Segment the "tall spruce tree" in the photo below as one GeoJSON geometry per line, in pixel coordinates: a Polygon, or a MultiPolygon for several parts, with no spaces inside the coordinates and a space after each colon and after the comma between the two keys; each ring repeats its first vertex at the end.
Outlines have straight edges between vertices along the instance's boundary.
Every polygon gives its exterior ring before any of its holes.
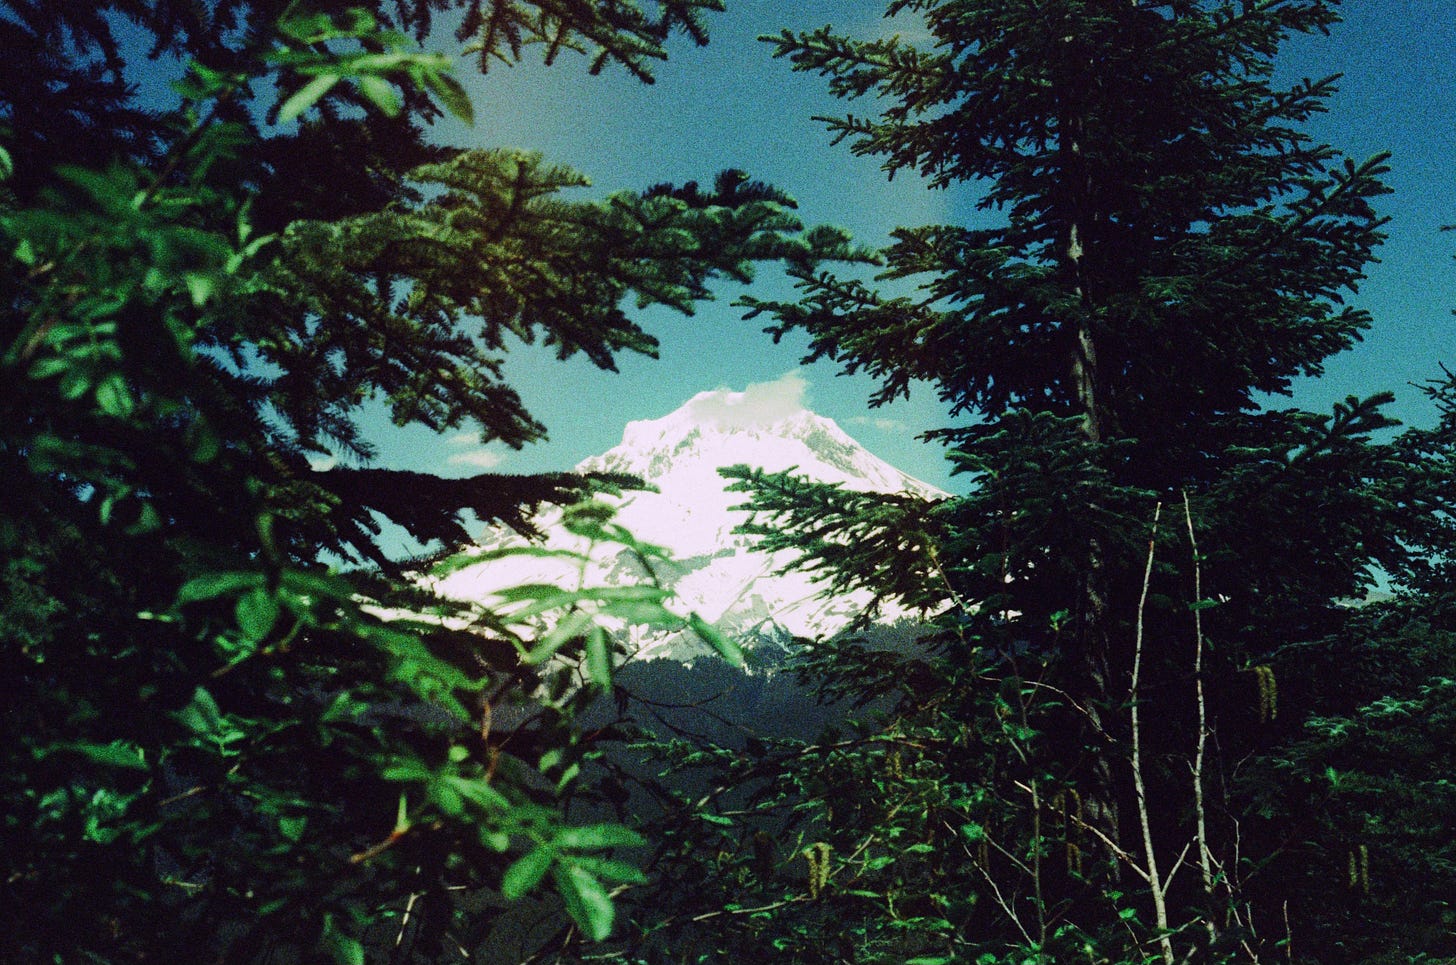
{"type": "MultiPolygon", "coordinates": [[[[446,604],[400,575],[425,563],[392,557],[380,529],[386,519],[422,542],[460,543],[470,514],[522,530],[542,503],[571,504],[625,480],[564,475],[447,479],[374,467],[357,419],[364,401],[384,403],[397,424],[474,428],[483,440],[523,446],[544,433],[500,374],[500,356],[512,338],[611,368],[619,352],[653,353],[655,343],[629,316],[624,299],[689,311],[715,277],[748,278],[756,261],[847,251],[836,232],[802,233],[783,195],[732,172],[690,203],[659,187],[588,202],[563,197],[585,180],[526,151],[453,149],[430,144],[423,126],[446,110],[468,120],[471,106],[444,57],[420,49],[435,14],[458,8],[458,37],[489,63],[515,61],[529,44],[580,52],[646,79],[675,30],[702,41],[707,0],[654,3],[376,2],[307,4],[229,0],[217,3],[11,4],[0,15],[11,56],[0,74],[0,248],[4,248],[0,410],[0,650],[6,687],[1,957],[8,961],[361,961],[455,959],[482,947],[500,921],[499,902],[551,885],[582,932],[600,937],[612,926],[611,885],[640,877],[610,851],[639,839],[621,825],[568,825],[557,806],[591,748],[574,730],[574,711],[610,678],[613,656],[602,620],[669,619],[660,589],[523,588],[504,610],[446,604]],[[176,88],[137,92],[152,57],[159,77],[178,65],[176,88]],[[339,454],[344,466],[315,472],[310,456],[339,454]],[[363,565],[344,574],[325,566],[329,557],[363,565]]],[[[584,535],[630,543],[591,502],[566,517],[584,535]]]]}
{"type": "MultiPolygon", "coordinates": [[[[1328,31],[1338,20],[1333,0],[894,0],[888,14],[922,19],[932,41],[854,40],[825,29],[767,39],[798,70],[823,74],[840,97],[875,96],[878,113],[824,119],[837,139],[896,173],[979,190],[977,226],[935,225],[896,230],[877,285],[804,265],[797,302],[744,301],[775,335],[807,333],[811,355],[878,378],[877,405],[928,382],[963,426],[933,430],[964,479],[964,495],[940,501],[851,493],[786,475],[734,470],[765,548],[791,550],[835,589],[864,588],[933,613],[936,631],[911,647],[828,640],[810,648],[803,677],[824,693],[879,707],[858,728],[808,745],[756,746],[749,753],[684,750],[684,765],[716,760],[723,769],[707,798],[736,817],[719,823],[683,821],[658,869],[675,904],[641,913],[637,941],[669,960],[920,962],[1346,961],[1378,951],[1400,961],[1440,949],[1371,933],[1378,914],[1332,913],[1332,887],[1353,907],[1405,872],[1438,867],[1419,802],[1380,813],[1370,793],[1334,820],[1313,820],[1336,767],[1409,708],[1447,706],[1449,690],[1414,685],[1452,667],[1451,635],[1408,613],[1356,648],[1366,654],[1420,639],[1425,665],[1403,677],[1389,649],[1373,661],[1404,680],[1400,710],[1340,702],[1342,659],[1375,610],[1352,621],[1348,602],[1365,596],[1378,566],[1399,576],[1430,569],[1449,502],[1449,439],[1433,433],[1379,443],[1386,395],[1349,399],[1325,415],[1276,404],[1298,377],[1320,375],[1325,359],[1354,345],[1371,319],[1347,303],[1381,239],[1382,156],[1355,163],[1300,131],[1334,89],[1334,78],[1274,86],[1273,58],[1289,36],[1328,31]],[[1355,828],[1362,823],[1408,843],[1375,859],[1355,828]],[[1365,737],[1330,742],[1358,724],[1365,737]]],[[[1437,741],[1412,754],[1427,785],[1444,758],[1437,741]]],[[[1436,899],[1412,913],[1438,931],[1450,905],[1436,899]]],[[[1389,786],[1391,772],[1378,772],[1362,788],[1389,786]]]]}

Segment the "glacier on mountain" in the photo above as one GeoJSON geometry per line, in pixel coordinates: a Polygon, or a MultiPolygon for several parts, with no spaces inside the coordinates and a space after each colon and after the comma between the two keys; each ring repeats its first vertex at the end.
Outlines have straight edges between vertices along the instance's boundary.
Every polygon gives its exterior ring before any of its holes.
{"type": "MultiPolygon", "coordinates": [[[[790,557],[756,551],[750,537],[733,532],[749,515],[732,507],[744,501],[744,494],[727,492],[717,469],[739,463],[773,472],[793,469],[798,475],[860,491],[907,492],[933,498],[945,495],[871,454],[830,420],[798,405],[767,405],[747,393],[719,390],[700,393],[665,417],[628,423],[620,445],[580,463],[576,470],[634,474],[655,488],[610,499],[617,511],[616,521],[640,541],[666,548],[672,560],[653,563],[653,577],[675,594],[668,607],[683,614],[695,612],[767,662],[795,636],[828,636],[846,627],[871,601],[867,592],[827,597],[805,573],[778,574],[790,557]]],[[[498,590],[524,583],[553,583],[565,587],[641,583],[646,575],[636,555],[619,547],[595,547],[569,532],[548,514],[539,521],[547,548],[572,550],[589,555],[590,564],[575,564],[559,558],[508,556],[465,565],[434,583],[446,597],[487,603],[498,590]]],[[[690,661],[709,651],[694,635],[635,629],[627,642],[639,659],[669,658],[690,661]]],[[[521,541],[519,536],[497,534],[470,551],[480,555],[521,541]]],[[[908,616],[891,610],[884,619],[908,616]]]]}

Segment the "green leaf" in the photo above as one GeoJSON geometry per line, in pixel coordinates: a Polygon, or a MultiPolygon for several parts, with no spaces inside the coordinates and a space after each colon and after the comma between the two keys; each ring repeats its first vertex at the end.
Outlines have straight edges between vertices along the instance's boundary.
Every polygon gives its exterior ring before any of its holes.
{"type": "Polygon", "coordinates": [[[72,366],[72,362],[69,358],[57,356],[50,356],[38,360],[30,366],[28,375],[33,379],[41,380],[55,376],[65,371],[72,366]]]}
{"type": "Polygon", "coordinates": [[[571,591],[566,591],[553,584],[536,584],[532,583],[508,587],[496,591],[495,596],[505,603],[512,603],[533,600],[539,604],[544,601],[548,604],[543,609],[566,604],[577,598],[571,591]]]}
{"type": "Polygon", "coordinates": [[[312,570],[285,569],[280,575],[280,585],[299,594],[341,601],[352,600],[354,591],[348,582],[336,574],[312,570]]]}
{"type": "Polygon", "coordinates": [[[136,519],[123,530],[127,535],[136,536],[156,531],[161,525],[160,515],[154,505],[149,502],[141,503],[136,519]]]}
{"type": "Polygon", "coordinates": [[[199,687],[194,691],[193,700],[184,708],[174,715],[179,723],[198,734],[210,735],[218,731],[224,722],[220,709],[214,698],[206,689],[199,687]]]}
{"type": "MultiPolygon", "coordinates": [[[[509,547],[481,552],[471,551],[463,552],[447,558],[430,568],[429,573],[432,577],[442,578],[460,570],[474,565],[506,558],[521,557],[541,559],[557,559],[577,563],[590,563],[590,557],[579,552],[534,546],[509,547]]],[[[557,591],[558,587],[547,585],[551,591],[557,591]]],[[[503,595],[506,590],[496,595],[503,595]]]]}
{"type": "Polygon", "coordinates": [[[206,420],[199,416],[186,428],[184,438],[188,446],[193,460],[200,464],[206,464],[214,460],[220,452],[220,441],[206,420]]]}
{"type": "Polygon", "coordinates": [[[742,650],[737,643],[733,641],[716,628],[703,619],[695,612],[688,617],[688,624],[697,635],[734,667],[744,667],[744,659],[742,650]]]}
{"type": "Polygon", "coordinates": [[[217,289],[217,280],[213,275],[201,272],[188,272],[184,274],[183,279],[194,307],[201,307],[212,298],[217,289]]]}
{"type": "Polygon", "coordinates": [[[337,695],[331,702],[320,717],[320,721],[326,723],[354,723],[372,709],[370,704],[362,700],[356,695],[347,691],[337,695]]]}
{"type": "Polygon", "coordinates": [[[462,797],[485,809],[493,811],[507,811],[511,802],[482,779],[460,777],[451,775],[444,779],[444,784],[462,797]]]}
{"type": "Polygon", "coordinates": [[[325,914],[322,943],[337,965],[364,965],[365,961],[364,947],[360,941],[338,930],[334,922],[334,915],[325,914]]]}
{"type": "Polygon", "coordinates": [[[402,106],[402,101],[392,85],[383,78],[371,73],[357,77],[356,82],[360,93],[383,113],[390,117],[397,116],[402,106]]]}
{"type": "Polygon", "coordinates": [[[474,115],[472,102],[464,87],[449,73],[442,71],[427,71],[424,76],[425,84],[440,100],[443,107],[449,112],[467,125],[473,125],[474,115]]]}
{"type": "Polygon", "coordinates": [[[84,372],[75,368],[70,368],[62,373],[58,386],[58,390],[62,398],[68,401],[74,401],[84,396],[91,386],[91,381],[84,372]]]}
{"type": "Polygon", "coordinates": [[[547,633],[523,658],[523,662],[529,665],[539,665],[547,660],[569,642],[582,636],[584,631],[593,624],[594,618],[592,614],[579,610],[569,614],[547,633]]]}
{"type": "Polygon", "coordinates": [[[281,124],[291,122],[325,95],[340,79],[339,74],[325,73],[315,77],[283,102],[279,108],[277,122],[281,124]]]}
{"type": "Polygon", "coordinates": [[[279,602],[275,594],[263,587],[257,587],[240,597],[235,608],[235,614],[238,627],[247,638],[254,641],[260,641],[267,637],[275,625],[280,611],[279,602]]]}
{"type": "Polygon", "coordinates": [[[98,518],[102,525],[109,525],[114,510],[119,500],[130,494],[126,492],[113,492],[104,496],[98,509],[98,518]]]}
{"type": "Polygon", "coordinates": [[[665,608],[660,602],[615,601],[602,608],[602,614],[628,623],[663,626],[680,625],[681,617],[665,608]]]}
{"type": "Polygon", "coordinates": [[[94,762],[105,766],[136,770],[149,770],[141,750],[120,740],[107,744],[99,744],[92,742],[76,741],[53,744],[46,752],[66,751],[79,754],[94,762]]]}
{"type": "Polygon", "coordinates": [[[579,865],[557,863],[552,870],[554,880],[570,915],[593,941],[602,941],[610,935],[614,919],[614,909],[609,895],[599,880],[590,872],[579,865]]]}
{"type": "Polygon", "coordinates": [[[612,670],[610,653],[605,630],[600,625],[593,625],[587,633],[585,640],[588,674],[592,681],[604,689],[610,688],[612,684],[612,670]]]}
{"type": "Polygon", "coordinates": [[[501,894],[508,900],[517,900],[537,886],[556,860],[557,852],[552,848],[542,845],[533,849],[511,864],[502,877],[501,894]]]}
{"type": "Polygon", "coordinates": [[[671,596],[671,591],[653,586],[642,585],[609,587],[599,587],[570,591],[547,585],[529,585],[499,591],[497,595],[508,602],[534,598],[535,603],[510,611],[509,616],[514,620],[523,620],[536,615],[580,603],[592,602],[609,606],[620,602],[639,603],[660,602],[671,596]]]}
{"type": "Polygon", "coordinates": [[[637,866],[615,859],[584,855],[572,857],[574,862],[601,878],[618,882],[636,885],[646,884],[649,880],[637,866]]]}
{"type": "Polygon", "coordinates": [[[331,18],[325,14],[320,13],[286,15],[277,21],[277,29],[281,35],[305,44],[317,43],[336,35],[331,18]]]}
{"type": "Polygon", "coordinates": [[[646,844],[645,839],[639,834],[631,829],[621,825],[609,823],[603,823],[576,827],[566,827],[559,830],[552,843],[561,849],[597,850],[615,847],[637,847],[646,844]]]}
{"type": "Polygon", "coordinates": [[[266,582],[263,573],[244,571],[222,571],[196,577],[183,585],[177,592],[175,604],[180,606],[211,599],[243,590],[262,586],[266,582]]]}

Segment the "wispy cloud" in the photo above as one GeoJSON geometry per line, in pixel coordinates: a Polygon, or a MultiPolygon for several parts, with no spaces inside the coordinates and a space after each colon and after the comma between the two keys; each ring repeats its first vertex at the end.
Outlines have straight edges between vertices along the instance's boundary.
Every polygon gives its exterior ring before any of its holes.
{"type": "Polygon", "coordinates": [[[803,411],[808,390],[810,385],[799,369],[794,369],[769,382],[750,384],[741,392],[722,389],[699,393],[686,404],[694,422],[726,428],[745,428],[768,425],[803,411]]]}
{"type": "Polygon", "coordinates": [[[871,427],[886,432],[910,432],[911,428],[907,423],[894,419],[882,417],[854,416],[848,420],[851,424],[871,427]]]}
{"type": "Polygon", "coordinates": [[[498,467],[504,460],[504,454],[482,449],[476,451],[451,454],[446,461],[448,465],[463,466],[468,466],[481,469],[490,469],[498,467]]]}
{"type": "Polygon", "coordinates": [[[446,438],[445,442],[453,451],[446,458],[446,465],[462,466],[485,470],[496,468],[506,459],[506,453],[485,447],[476,433],[466,431],[457,433],[446,438]]]}

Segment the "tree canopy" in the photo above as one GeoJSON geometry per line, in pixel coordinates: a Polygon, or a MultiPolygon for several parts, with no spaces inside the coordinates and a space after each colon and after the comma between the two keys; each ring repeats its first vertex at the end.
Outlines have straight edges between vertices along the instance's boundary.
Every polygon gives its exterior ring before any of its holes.
{"type": "MultiPolygon", "coordinates": [[[[813,742],[722,753],[712,785],[737,818],[725,829],[679,819],[661,873],[690,898],[669,914],[642,913],[640,940],[677,954],[803,962],[1413,961],[1451,955],[1450,850],[1428,834],[1451,816],[1449,795],[1417,775],[1448,755],[1439,735],[1454,651],[1448,616],[1451,425],[1396,434],[1381,393],[1313,413],[1281,403],[1294,381],[1355,344],[1372,319],[1348,303],[1381,241],[1384,156],[1350,160],[1301,129],[1335,89],[1335,77],[1275,86],[1274,59],[1290,36],[1335,28],[1339,4],[1322,0],[1229,3],[1218,0],[894,0],[886,12],[922,20],[930,40],[856,39],[826,29],[767,38],[776,53],[868,111],[823,119],[837,139],[886,170],[977,188],[986,227],[911,225],[896,231],[877,280],[798,265],[796,300],[742,299],[773,335],[808,334],[811,355],[878,379],[878,404],[928,382],[962,427],[929,427],[961,474],[965,494],[948,499],[884,498],[742,467],[730,472],[758,514],[748,530],[839,590],[864,588],[931,614],[934,629],[916,642],[830,640],[810,646],[802,673],[808,687],[867,706],[854,729],[813,742]],[[1395,580],[1396,601],[1358,608],[1383,573],[1395,580]],[[1409,765],[1413,788],[1394,795],[1395,772],[1409,765]]],[[[1427,387],[1449,407],[1449,377],[1427,387]]]]}
{"type": "Polygon", "coordinates": [[[646,81],[674,32],[703,43],[712,0],[653,3],[225,2],[12,3],[0,17],[12,56],[0,70],[0,246],[5,250],[0,455],[4,478],[0,627],[6,684],[4,958],[15,961],[364,960],[366,943],[398,960],[433,960],[487,947],[502,917],[493,907],[549,883],[582,931],[600,938],[612,927],[611,887],[642,876],[613,852],[640,839],[623,825],[566,823],[559,805],[591,749],[574,728],[575,710],[610,680],[615,650],[602,625],[620,619],[676,622],[657,588],[524,587],[496,608],[435,600],[417,578],[430,560],[399,558],[389,526],[439,550],[458,546],[472,517],[529,533],[538,507],[566,505],[568,524],[597,540],[635,544],[590,497],[631,481],[601,476],[440,478],[375,466],[358,418],[365,402],[386,405],[395,423],[465,429],[518,448],[544,434],[501,373],[501,353],[524,342],[610,370],[620,352],[655,353],[626,302],[690,311],[716,278],[749,279],[756,262],[854,255],[834,230],[802,231],[785,196],[734,171],[692,200],[657,187],[573,201],[584,177],[523,150],[443,147],[426,130],[444,111],[469,121],[472,108],[446,57],[422,48],[446,13],[481,70],[540,49],[584,53],[591,71],[615,63],[646,81]],[[172,71],[172,91],[137,86],[172,71]]]}
{"type": "Polygon", "coordinates": [[[1354,160],[1303,133],[1336,79],[1275,85],[1275,58],[1291,36],[1338,29],[1338,0],[891,0],[886,13],[922,20],[930,42],[852,39],[827,29],[766,38],[774,54],[870,111],[823,119],[841,144],[897,173],[980,191],[978,224],[903,226],[876,259],[831,228],[804,229],[786,195],[740,171],[579,199],[584,177],[525,149],[446,147],[428,124],[473,110],[446,57],[425,50],[451,28],[473,67],[574,56],[648,81],[674,33],[701,44],[717,1],[425,0],[31,3],[0,11],[0,240],[5,311],[0,348],[0,651],[6,683],[3,957],[12,960],[426,961],[485,958],[509,944],[529,960],[853,962],[904,965],[1163,962],[1412,963],[1455,959],[1453,532],[1456,379],[1442,369],[1424,388],[1442,413],[1436,426],[1403,430],[1384,414],[1385,392],[1314,413],[1286,403],[1291,384],[1355,345],[1373,320],[1349,302],[1381,242],[1384,156],[1354,160]],[[635,482],[603,475],[437,477],[376,464],[359,412],[381,404],[395,421],[523,447],[545,433],[503,374],[502,353],[535,347],[611,370],[622,353],[655,353],[631,306],[692,307],[768,260],[786,264],[798,297],[741,301],[774,337],[807,335],[810,355],[878,380],[877,404],[929,383],[955,425],[927,428],[959,472],[961,494],[942,499],[866,494],[741,467],[730,472],[757,514],[747,530],[840,590],[861,588],[925,614],[925,621],[803,643],[799,682],[835,706],[835,724],[813,738],[708,742],[577,720],[613,683],[623,621],[693,628],[728,657],[736,647],[666,608],[664,588],[520,585],[490,606],[437,599],[428,586],[444,555],[403,556],[390,533],[451,551],[479,520],[530,535],[544,506],[580,535],[653,559],[594,496],[635,482]],[[176,74],[171,93],[137,89],[141,62],[176,74]],[[833,265],[879,260],[876,279],[833,265]],[[637,779],[665,763],[675,781],[637,779]]]}

